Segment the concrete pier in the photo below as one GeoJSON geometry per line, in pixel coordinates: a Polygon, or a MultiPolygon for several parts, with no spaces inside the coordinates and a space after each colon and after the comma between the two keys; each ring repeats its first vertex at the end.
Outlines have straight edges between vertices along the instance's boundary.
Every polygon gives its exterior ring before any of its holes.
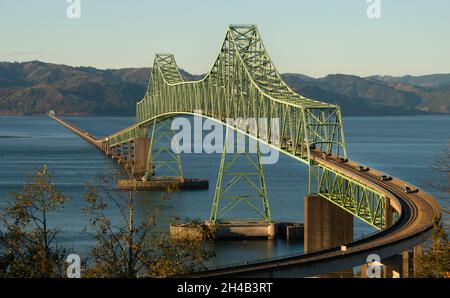
{"type": "Polygon", "coordinates": [[[132,180],[124,179],[118,180],[118,185],[119,189],[126,190],[168,190],[166,191],[175,190],[196,190],[208,189],[209,185],[209,179],[195,179],[183,178],[168,176],[155,176],[146,181],[138,180],[132,180]]]}
{"type": "Polygon", "coordinates": [[[226,222],[214,223],[210,221],[205,221],[206,226],[210,227],[214,230],[214,234],[216,239],[233,238],[243,239],[250,238],[261,238],[274,239],[276,236],[276,231],[277,231],[275,223],[261,222],[234,221],[226,222]]]}
{"type": "Polygon", "coordinates": [[[197,241],[201,241],[207,238],[208,234],[207,226],[204,224],[191,224],[171,224],[169,232],[171,239],[176,240],[184,240],[197,241]]]}
{"type": "Polygon", "coordinates": [[[139,137],[135,139],[134,138],[133,159],[134,163],[133,164],[133,174],[138,176],[142,176],[144,175],[146,170],[151,170],[151,164],[146,165],[148,161],[147,159],[148,153],[149,155],[150,142],[150,138],[148,137],[139,137]]]}
{"type": "Polygon", "coordinates": [[[409,263],[410,265],[409,258],[409,252],[410,251],[406,250],[402,252],[402,278],[409,278],[409,263]]]}
{"type": "Polygon", "coordinates": [[[304,248],[305,252],[311,252],[344,245],[353,241],[353,215],[352,215],[334,204],[324,199],[317,196],[305,196],[304,201],[304,231],[304,248]]]}
{"type": "Polygon", "coordinates": [[[415,278],[419,277],[418,274],[419,269],[420,265],[419,262],[423,255],[423,246],[421,243],[413,248],[413,264],[414,276],[415,278]]]}
{"type": "Polygon", "coordinates": [[[171,237],[178,239],[186,239],[196,240],[205,239],[207,235],[209,238],[221,240],[228,239],[253,239],[261,238],[272,239],[279,238],[289,240],[303,241],[303,236],[304,232],[302,223],[288,222],[273,222],[271,223],[265,222],[238,221],[215,223],[208,221],[203,222],[203,223],[195,225],[189,224],[171,224],[170,231],[171,237]]]}

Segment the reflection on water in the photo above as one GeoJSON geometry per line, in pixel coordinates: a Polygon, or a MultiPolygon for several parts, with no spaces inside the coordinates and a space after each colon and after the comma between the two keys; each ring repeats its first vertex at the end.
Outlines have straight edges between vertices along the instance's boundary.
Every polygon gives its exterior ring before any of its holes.
{"type": "MultiPolygon", "coordinates": [[[[81,230],[89,227],[89,222],[83,211],[86,206],[83,197],[86,181],[94,179],[98,175],[109,175],[119,169],[117,163],[104,156],[95,148],[47,117],[13,117],[5,116],[0,119],[0,209],[6,205],[10,191],[19,191],[26,179],[26,175],[46,163],[54,174],[54,181],[61,190],[72,197],[63,210],[57,211],[51,221],[62,230],[57,240],[59,244],[74,248],[78,253],[84,254],[93,243],[92,235],[81,230]]],[[[438,116],[421,116],[419,117],[362,117],[344,118],[344,124],[349,154],[351,158],[410,182],[428,191],[434,192],[428,185],[429,180],[446,179],[430,168],[433,155],[443,149],[448,143],[449,137],[450,118],[438,116]]],[[[138,197],[137,216],[143,218],[154,210],[159,209],[157,229],[167,229],[172,217],[208,219],[215,186],[220,158],[220,154],[182,154],[183,172],[186,177],[209,178],[211,189],[174,193],[169,200],[160,200],[161,192],[140,191],[138,197]]],[[[306,166],[286,156],[281,155],[278,163],[264,166],[273,220],[303,222],[303,198],[307,191],[307,171],[306,166]]],[[[211,266],[215,266],[274,257],[303,251],[302,243],[282,240],[267,241],[263,240],[218,241],[212,244],[217,256],[209,262],[211,266]]],[[[133,122],[133,118],[107,117],[67,117],[69,121],[97,136],[104,136],[128,126],[133,122]]],[[[355,219],[355,238],[374,231],[364,223],[355,219]]],[[[109,213],[116,222],[120,220],[119,214],[112,208],[109,213]]]]}

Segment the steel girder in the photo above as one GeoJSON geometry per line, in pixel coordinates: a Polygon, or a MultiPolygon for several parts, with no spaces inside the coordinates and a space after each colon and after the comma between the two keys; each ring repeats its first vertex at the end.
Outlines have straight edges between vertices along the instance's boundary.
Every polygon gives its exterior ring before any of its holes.
{"type": "MultiPolygon", "coordinates": [[[[113,146],[138,136],[142,128],[147,126],[156,119],[183,114],[192,114],[210,118],[226,124],[228,119],[255,119],[259,125],[257,130],[251,130],[247,127],[233,126],[236,130],[248,135],[301,161],[312,167],[312,147],[326,153],[347,158],[347,152],[340,108],[336,105],[313,100],[297,94],[284,83],[267,53],[256,26],[252,25],[230,25],[228,29],[221,49],[213,66],[203,79],[196,81],[184,81],[180,73],[173,54],[156,54],[147,91],[143,99],[137,103],[137,120],[136,124],[109,137],[109,145],[113,146]],[[272,131],[270,121],[261,122],[260,119],[279,119],[279,131],[272,131]]],[[[376,215],[371,219],[356,212],[353,205],[340,204],[340,206],[351,213],[362,218],[377,229],[383,228],[383,205],[368,204],[371,213],[381,213],[381,218],[376,215]],[[370,208],[381,208],[375,211],[370,208]]],[[[333,194],[325,195],[324,184],[317,184],[317,192],[324,198],[336,202],[338,194],[343,198],[346,194],[339,191],[348,191],[344,188],[325,188],[333,194]]],[[[356,186],[356,182],[341,174],[323,166],[319,167],[328,175],[334,174],[337,180],[356,186]]],[[[365,193],[371,196],[381,196],[375,191],[366,186],[365,193]]],[[[359,193],[351,192],[352,196],[359,193]]]]}
{"type": "Polygon", "coordinates": [[[374,227],[380,230],[386,227],[385,215],[386,209],[386,200],[385,196],[378,192],[351,178],[345,176],[320,164],[313,162],[309,169],[312,171],[310,179],[316,180],[317,194],[321,197],[333,203],[374,227]]]}
{"type": "MultiPolygon", "coordinates": [[[[147,158],[147,170],[141,180],[146,180],[157,173],[160,174],[171,175],[179,178],[183,178],[182,165],[178,147],[175,153],[172,149],[171,142],[175,134],[168,123],[168,120],[158,121],[154,120],[152,124],[151,130],[149,152],[147,158]]],[[[173,143],[177,145],[177,142],[173,143]]]]}
{"type": "MultiPolygon", "coordinates": [[[[251,220],[271,222],[271,216],[268,196],[263,168],[261,162],[259,142],[256,143],[256,153],[253,155],[247,152],[239,153],[237,149],[230,153],[226,151],[229,146],[229,134],[234,133],[229,127],[226,132],[226,136],[223,149],[211,212],[210,219],[212,222],[223,221],[235,221],[241,219],[229,217],[234,215],[231,211],[237,207],[243,208],[247,207],[258,217],[254,218],[246,218],[246,220],[251,220]],[[243,163],[247,166],[246,171],[241,168],[243,163]],[[239,162],[239,167],[235,165],[239,162]]],[[[231,138],[235,140],[233,147],[237,144],[236,138],[231,138]]]]}

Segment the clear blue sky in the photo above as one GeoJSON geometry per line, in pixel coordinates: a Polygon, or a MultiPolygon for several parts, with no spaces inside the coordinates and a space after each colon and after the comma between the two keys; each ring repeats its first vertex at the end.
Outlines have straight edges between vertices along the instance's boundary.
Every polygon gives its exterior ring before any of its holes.
{"type": "Polygon", "coordinates": [[[67,0],[0,0],[0,61],[22,61],[35,60],[79,66],[92,66],[100,68],[114,68],[151,66],[155,52],[169,52],[175,54],[179,66],[193,73],[204,73],[209,70],[218,52],[228,24],[239,23],[252,23],[258,25],[269,54],[280,72],[295,72],[317,77],[332,73],[343,73],[360,75],[385,74],[396,75],[411,74],[450,73],[450,0],[381,0],[381,19],[368,19],[366,11],[369,4],[364,0],[312,0],[308,1],[258,0],[171,0],[148,1],[136,0],[81,0],[81,19],[68,19],[66,15],[67,0]]]}

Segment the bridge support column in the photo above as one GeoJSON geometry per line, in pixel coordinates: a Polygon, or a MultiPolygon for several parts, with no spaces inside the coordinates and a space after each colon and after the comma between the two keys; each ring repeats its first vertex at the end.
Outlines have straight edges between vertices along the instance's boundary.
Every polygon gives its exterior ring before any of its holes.
{"type": "Polygon", "coordinates": [[[127,154],[128,154],[127,160],[128,160],[130,164],[130,166],[133,159],[133,154],[132,150],[133,146],[133,142],[131,141],[129,141],[127,146],[128,148],[127,154]]]}
{"type": "Polygon", "coordinates": [[[112,156],[113,154],[113,147],[112,149],[109,145],[109,142],[105,142],[105,148],[104,150],[106,155],[108,156],[112,156]]]}
{"type": "Polygon", "coordinates": [[[147,169],[147,163],[150,145],[150,138],[148,137],[139,137],[134,140],[134,152],[133,173],[137,176],[143,176],[145,173],[147,169]]]}
{"type": "Polygon", "coordinates": [[[384,266],[384,278],[393,278],[394,276],[394,268],[395,256],[391,257],[390,257],[383,260],[384,266]]]}
{"type": "Polygon", "coordinates": [[[119,145],[120,149],[119,160],[124,160],[124,155],[125,157],[124,152],[124,143],[122,143],[119,145]]]}
{"type": "Polygon", "coordinates": [[[367,264],[364,264],[360,265],[360,278],[367,278],[368,276],[367,274],[368,266],[367,264]]]}
{"type": "Polygon", "coordinates": [[[409,278],[409,252],[410,251],[406,250],[402,252],[402,278],[409,278]]]}
{"type": "Polygon", "coordinates": [[[310,196],[305,196],[304,203],[304,248],[305,252],[310,252],[329,248],[347,244],[353,240],[353,216],[349,213],[332,203],[315,195],[310,196]]]}
{"type": "Polygon", "coordinates": [[[419,261],[423,254],[423,246],[424,245],[420,244],[416,246],[415,246],[413,250],[413,258],[414,276],[415,278],[418,277],[419,261]]]}
{"type": "Polygon", "coordinates": [[[118,146],[115,146],[111,148],[112,155],[112,159],[117,160],[115,159],[119,159],[118,148],[118,146]]]}

